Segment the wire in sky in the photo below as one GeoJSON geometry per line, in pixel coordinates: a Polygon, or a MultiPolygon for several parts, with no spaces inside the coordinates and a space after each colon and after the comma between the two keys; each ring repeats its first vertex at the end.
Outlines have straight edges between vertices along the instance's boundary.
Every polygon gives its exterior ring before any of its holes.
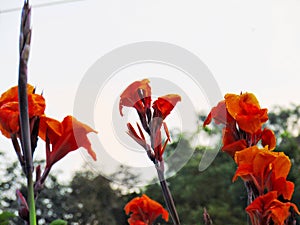
{"type": "MultiPolygon", "coordinates": [[[[63,4],[71,3],[75,2],[84,1],[86,0],[62,0],[60,1],[53,1],[39,4],[31,5],[32,8],[36,8],[45,7],[56,5],[63,4]]],[[[0,10],[0,14],[3,14],[12,12],[17,11],[21,11],[22,7],[18,8],[12,8],[8,9],[0,10]]]]}

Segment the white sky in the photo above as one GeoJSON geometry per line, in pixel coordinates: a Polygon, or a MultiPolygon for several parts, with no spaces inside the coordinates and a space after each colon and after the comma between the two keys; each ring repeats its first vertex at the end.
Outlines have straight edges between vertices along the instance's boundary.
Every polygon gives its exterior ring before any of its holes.
{"type": "MultiPolygon", "coordinates": [[[[29,82],[37,87],[39,91],[43,90],[47,103],[46,114],[61,120],[65,115],[73,113],[73,103],[78,86],[85,73],[94,62],[102,56],[118,47],[135,42],[144,41],[160,41],[175,44],[184,48],[197,55],[208,67],[214,76],[223,94],[230,92],[237,93],[246,91],[255,93],[263,107],[269,107],[275,104],[286,105],[292,102],[299,104],[300,64],[300,1],[294,0],[277,0],[271,1],[247,0],[188,0],[184,1],[176,0],[112,0],[108,1],[92,0],[84,0],[71,3],[45,7],[33,8],[33,16],[32,20],[33,34],[29,70],[29,82]]],[[[0,72],[1,76],[0,93],[17,84],[18,52],[18,38],[20,15],[20,11],[5,12],[9,9],[22,7],[22,0],[0,0],[0,72]]],[[[80,168],[83,161],[79,153],[75,152],[65,158],[62,162],[58,162],[55,168],[70,171],[80,168]]],[[[1,149],[11,152],[12,148],[9,141],[0,136],[1,149]]],[[[31,0],[33,6],[52,1],[53,0],[31,0]]],[[[100,136],[105,131],[106,127],[97,127],[100,136]]],[[[188,85],[177,83],[185,88],[190,89],[188,85]]],[[[154,67],[158,69],[157,74],[162,73],[158,67],[154,67]]]]}

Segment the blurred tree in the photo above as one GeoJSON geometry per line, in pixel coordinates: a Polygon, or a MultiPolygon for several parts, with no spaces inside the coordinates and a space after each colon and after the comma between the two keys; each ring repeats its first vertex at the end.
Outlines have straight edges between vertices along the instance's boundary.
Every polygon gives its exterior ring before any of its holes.
{"type": "Polygon", "coordinates": [[[120,192],[112,189],[110,185],[110,181],[100,175],[95,177],[91,172],[87,171],[83,173],[81,172],[76,174],[71,183],[69,188],[73,189],[68,198],[68,206],[67,211],[74,217],[69,221],[76,221],[76,224],[97,225],[95,224],[104,225],[109,224],[114,225],[121,224],[125,224],[126,218],[123,209],[125,203],[120,192]]]}
{"type": "MultiPolygon", "coordinates": [[[[167,157],[176,152],[170,159],[167,166],[169,174],[174,175],[168,180],[182,223],[188,225],[204,224],[202,216],[204,207],[208,210],[214,224],[243,225],[247,224],[247,217],[244,210],[246,205],[246,193],[243,183],[240,179],[235,183],[231,181],[237,167],[229,156],[220,152],[210,166],[201,173],[198,168],[204,151],[210,151],[218,146],[217,140],[221,137],[220,129],[213,126],[203,129],[200,121],[197,135],[215,140],[208,148],[203,142],[196,148],[191,146],[192,140],[196,134],[189,135],[185,134],[172,135],[174,140],[167,148],[165,153],[167,157]],[[179,163],[186,150],[193,151],[193,147],[194,152],[190,159],[180,171],[176,172],[176,164],[179,163]]],[[[46,188],[40,193],[37,203],[37,213],[40,224],[47,224],[56,219],[65,219],[69,225],[77,225],[82,224],[86,225],[107,224],[114,225],[127,224],[127,217],[122,209],[128,201],[137,196],[139,191],[135,186],[138,176],[127,167],[121,167],[116,173],[112,174],[112,180],[122,180],[116,185],[101,176],[97,176],[88,171],[77,172],[70,184],[61,184],[54,175],[49,177],[46,183],[46,188]]],[[[300,106],[293,105],[288,108],[275,107],[269,114],[269,125],[275,132],[278,139],[278,146],[275,151],[283,151],[290,157],[292,164],[289,180],[295,182],[295,189],[293,200],[299,207],[300,191],[300,131],[300,106]]],[[[0,155],[1,162],[0,167],[0,212],[7,211],[17,214],[17,208],[15,198],[15,190],[20,189],[25,196],[26,192],[22,187],[25,181],[21,173],[21,169],[17,162],[9,162],[1,152],[0,155]]],[[[164,205],[164,201],[159,184],[146,186],[142,191],[157,201],[164,205]]],[[[23,224],[17,217],[13,219],[12,224],[23,224]]],[[[198,120],[203,122],[204,116],[200,116],[198,120]]],[[[166,224],[161,219],[157,221],[161,224],[166,224]]],[[[299,217],[297,223],[300,224],[299,217]]]]}

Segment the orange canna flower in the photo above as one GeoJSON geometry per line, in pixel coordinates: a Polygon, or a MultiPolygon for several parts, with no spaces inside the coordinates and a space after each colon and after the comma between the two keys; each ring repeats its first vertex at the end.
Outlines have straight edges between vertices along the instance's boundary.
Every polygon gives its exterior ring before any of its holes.
{"type": "Polygon", "coordinates": [[[119,109],[121,116],[123,116],[122,110],[123,106],[132,107],[134,107],[139,113],[144,114],[146,113],[146,110],[150,108],[151,102],[151,87],[149,86],[149,82],[151,82],[147,79],[143,79],[143,80],[134,82],[127,87],[120,96],[119,109]]]}
{"type": "Polygon", "coordinates": [[[238,166],[238,168],[233,178],[233,182],[239,177],[246,181],[252,180],[259,191],[260,194],[262,194],[266,188],[273,190],[278,186],[278,194],[282,194],[283,196],[288,198],[292,195],[293,189],[291,189],[290,183],[286,183],[285,187],[281,186],[277,183],[275,181],[280,178],[285,180],[289,172],[291,165],[289,158],[282,152],[272,152],[267,149],[260,149],[256,146],[254,146],[235,153],[235,160],[238,166]]]}
{"type": "Polygon", "coordinates": [[[220,124],[226,125],[223,129],[223,144],[222,151],[226,152],[233,158],[236,152],[251,146],[256,145],[263,137],[263,146],[268,145],[270,149],[275,147],[276,141],[274,134],[270,130],[261,131],[262,124],[268,119],[266,109],[261,110],[258,102],[255,96],[252,94],[245,93],[247,94],[236,95],[234,94],[225,94],[225,100],[220,101],[217,106],[213,107],[203,124],[204,127],[211,123],[213,118],[217,125],[220,124]]]}
{"type": "Polygon", "coordinates": [[[88,126],[80,122],[73,117],[69,116],[65,117],[62,123],[56,120],[45,116],[40,117],[40,124],[39,135],[45,142],[46,140],[46,145],[52,145],[52,150],[50,150],[50,146],[46,147],[46,168],[51,168],[53,164],[58,161],[70,152],[76,150],[81,147],[85,148],[94,160],[96,160],[96,154],[92,149],[91,144],[86,135],[91,132],[98,133],[88,126]]]}
{"type": "Polygon", "coordinates": [[[226,107],[229,113],[237,122],[240,128],[241,129],[247,132],[252,134],[257,132],[257,131],[261,129],[263,123],[264,123],[268,120],[267,109],[261,109],[259,104],[255,96],[251,93],[246,93],[238,95],[232,94],[227,94],[225,95],[225,99],[226,107]]]}
{"type": "MultiPolygon", "coordinates": [[[[19,132],[19,114],[18,91],[18,86],[16,86],[11,88],[2,94],[0,98],[0,129],[2,133],[5,137],[10,138],[11,134],[15,134],[19,132]]],[[[44,114],[45,106],[45,101],[43,96],[34,93],[35,89],[32,85],[28,84],[27,86],[28,98],[28,108],[29,118],[31,119],[36,116],[40,116],[44,114]]]]}
{"type": "Polygon", "coordinates": [[[283,225],[285,224],[285,220],[289,217],[290,213],[290,208],[292,207],[296,213],[300,214],[299,213],[297,206],[295,204],[288,202],[284,203],[278,200],[277,197],[278,195],[276,191],[271,191],[266,194],[259,197],[254,200],[246,209],[246,210],[249,215],[253,225],[259,225],[270,224],[270,220],[272,220],[274,225],[283,225]]]}
{"type": "Polygon", "coordinates": [[[152,225],[159,216],[162,215],[162,217],[167,223],[168,219],[168,213],[162,206],[162,205],[155,201],[149,198],[147,195],[143,194],[142,197],[137,197],[128,202],[124,208],[125,212],[127,215],[131,213],[130,217],[127,222],[131,225],[152,225]]]}

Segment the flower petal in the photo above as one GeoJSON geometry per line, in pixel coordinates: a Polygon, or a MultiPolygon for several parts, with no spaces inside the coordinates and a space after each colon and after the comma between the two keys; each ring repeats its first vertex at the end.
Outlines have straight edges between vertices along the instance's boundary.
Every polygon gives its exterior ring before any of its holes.
{"type": "Polygon", "coordinates": [[[265,146],[268,146],[269,151],[270,150],[274,150],[276,146],[276,138],[274,132],[271,130],[266,128],[262,131],[261,138],[262,144],[265,148],[265,146]]]}
{"type": "Polygon", "coordinates": [[[123,92],[120,97],[119,108],[120,115],[123,116],[122,110],[123,106],[131,107],[135,107],[138,111],[145,111],[146,108],[150,108],[151,100],[151,88],[149,84],[150,81],[148,79],[144,79],[140,81],[136,81],[129,85],[123,92]]]}
{"type": "Polygon", "coordinates": [[[178,102],[181,101],[181,97],[179,95],[175,94],[170,94],[158,98],[155,102],[154,100],[153,106],[152,106],[154,110],[154,117],[159,117],[163,119],[164,120],[170,113],[178,102]]]}

